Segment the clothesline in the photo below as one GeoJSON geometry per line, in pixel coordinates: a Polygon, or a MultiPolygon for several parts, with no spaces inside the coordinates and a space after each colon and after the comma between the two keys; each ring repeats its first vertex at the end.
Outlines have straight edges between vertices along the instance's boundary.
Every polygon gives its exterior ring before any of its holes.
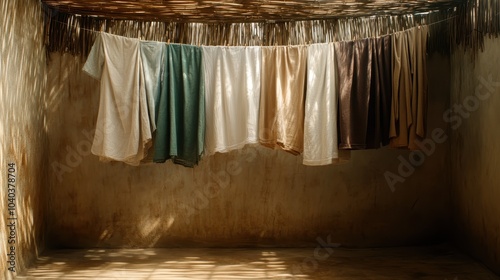
{"type": "MultiPolygon", "coordinates": [[[[380,38],[380,37],[393,35],[399,33],[405,32],[415,27],[427,26],[428,27],[432,26],[448,21],[452,20],[458,17],[457,15],[450,17],[445,19],[430,23],[421,24],[417,24],[414,26],[403,29],[404,30],[394,31],[376,36],[370,36],[361,38],[357,38],[353,40],[346,40],[332,41],[331,43],[335,42],[359,40],[371,38],[380,38]]],[[[102,30],[99,31],[81,27],[79,27],[79,30],[83,30],[90,33],[95,34],[101,33],[101,32],[116,35],[102,30]]],[[[54,21],[58,23],[66,26],[69,28],[71,24],[57,20],[54,21]]],[[[303,44],[292,44],[295,46],[307,46],[313,44],[315,44],[310,42],[303,44]]],[[[140,34],[136,39],[141,40],[148,41],[152,41],[143,39],[140,34]]],[[[167,42],[161,41],[157,42],[171,43],[175,43],[169,40],[165,41],[167,42]]],[[[186,44],[189,45],[204,46],[204,44],[186,44]]],[[[227,46],[227,42],[224,44],[218,44],[218,46],[227,46]]],[[[115,36],[120,36],[128,38],[132,38],[130,37],[120,35],[115,36]]],[[[260,45],[262,47],[262,40],[260,45]]],[[[275,44],[274,46],[279,46],[275,44]]],[[[286,44],[282,46],[287,46],[286,44]]],[[[181,44],[183,43],[178,43],[181,44]]]]}

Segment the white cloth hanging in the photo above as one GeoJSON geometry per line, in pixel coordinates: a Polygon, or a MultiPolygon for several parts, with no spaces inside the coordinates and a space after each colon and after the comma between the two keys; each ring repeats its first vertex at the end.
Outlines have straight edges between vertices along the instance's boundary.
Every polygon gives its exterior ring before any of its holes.
{"type": "Polygon", "coordinates": [[[145,156],[147,150],[151,144],[152,134],[148,109],[148,104],[144,82],[144,74],[142,68],[139,40],[104,33],[100,33],[93,46],[83,69],[87,73],[100,81],[100,102],[95,134],[91,152],[99,157],[103,161],[121,161],[133,165],[138,165],[145,156]]]}
{"type": "Polygon", "coordinates": [[[303,165],[324,165],[331,164],[339,158],[337,128],[337,112],[338,108],[335,57],[335,51],[333,42],[326,44],[313,44],[308,47],[307,66],[307,75],[304,130],[304,140],[303,165]]]}
{"type": "Polygon", "coordinates": [[[208,46],[202,47],[205,83],[206,124],[205,145],[205,154],[209,155],[219,152],[228,152],[232,150],[242,148],[244,145],[258,143],[258,127],[259,105],[261,86],[261,47],[216,47],[208,46]]]}

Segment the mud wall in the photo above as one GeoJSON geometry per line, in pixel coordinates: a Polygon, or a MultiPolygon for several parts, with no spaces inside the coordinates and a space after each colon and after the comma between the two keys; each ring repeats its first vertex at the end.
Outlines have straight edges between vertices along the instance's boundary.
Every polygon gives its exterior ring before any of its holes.
{"type": "Polygon", "coordinates": [[[47,171],[48,147],[45,117],[45,85],[46,71],[45,51],[43,45],[43,19],[39,1],[31,0],[0,1],[0,4],[0,75],[0,184],[0,252],[0,279],[11,279],[14,275],[11,270],[22,271],[31,264],[44,247],[44,195],[47,185],[47,171]]]}
{"type": "MultiPolygon", "coordinates": [[[[384,175],[387,171],[397,175],[401,161],[409,161],[410,152],[386,149],[353,152],[351,161],[343,165],[320,167],[304,167],[299,157],[261,147],[248,147],[240,151],[204,158],[198,167],[191,169],[167,163],[134,167],[119,163],[102,163],[89,152],[98,109],[98,82],[81,72],[83,60],[68,55],[53,54],[49,65],[48,82],[48,123],[50,139],[50,157],[49,234],[53,247],[176,247],[215,246],[219,247],[244,246],[313,246],[319,237],[347,246],[392,246],[425,243],[441,239],[446,235],[450,217],[449,141],[436,146],[414,172],[403,172],[403,182],[397,182],[391,189],[384,175]]],[[[430,129],[448,127],[441,115],[449,107],[449,60],[439,56],[429,58],[430,98],[430,129]]]]}
{"type": "Polygon", "coordinates": [[[452,86],[452,105],[451,110],[448,114],[452,131],[452,170],[454,217],[455,224],[454,235],[459,246],[500,274],[500,174],[499,170],[500,162],[500,131],[498,127],[500,116],[500,39],[486,39],[484,52],[479,53],[474,60],[471,52],[457,51],[452,58],[452,72],[451,76],[452,86]]]}

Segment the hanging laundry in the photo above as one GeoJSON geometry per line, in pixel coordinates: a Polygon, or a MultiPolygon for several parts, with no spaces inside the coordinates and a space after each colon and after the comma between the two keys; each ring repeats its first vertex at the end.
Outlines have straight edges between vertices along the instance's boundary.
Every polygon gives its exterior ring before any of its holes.
{"type": "Polygon", "coordinates": [[[412,150],[417,150],[419,148],[416,143],[425,139],[427,126],[427,100],[428,96],[427,75],[427,50],[428,26],[422,26],[420,27],[414,28],[415,34],[415,51],[412,60],[412,66],[413,72],[412,81],[413,85],[412,88],[413,92],[412,99],[412,123],[410,127],[409,141],[408,148],[412,150]]]}
{"type": "Polygon", "coordinates": [[[404,32],[400,32],[393,35],[393,90],[390,131],[391,142],[390,143],[391,147],[398,148],[418,149],[416,141],[425,138],[426,130],[427,98],[426,53],[428,30],[428,26],[423,26],[410,29],[404,32]]]}
{"type": "Polygon", "coordinates": [[[393,89],[390,133],[391,141],[390,145],[395,148],[408,146],[408,128],[411,121],[411,110],[406,110],[411,107],[409,103],[411,99],[411,87],[410,67],[409,63],[410,59],[410,52],[407,32],[399,32],[394,34],[392,39],[393,47],[392,64],[393,62],[393,89]]]}
{"type": "Polygon", "coordinates": [[[338,161],[339,157],[337,127],[337,108],[338,104],[335,55],[334,44],[313,44],[308,47],[307,62],[307,78],[305,108],[304,135],[304,141],[303,164],[308,165],[324,165],[331,164],[338,161]]]}
{"type": "Polygon", "coordinates": [[[293,46],[283,47],[262,47],[261,95],[260,100],[259,125],[259,140],[260,144],[272,148],[280,147],[282,149],[295,155],[299,154],[303,151],[304,131],[304,117],[307,47],[304,46],[293,46]]]}
{"type": "Polygon", "coordinates": [[[391,66],[390,57],[390,36],[379,38],[340,42],[335,44],[339,81],[339,148],[351,150],[362,149],[375,149],[388,144],[389,140],[388,127],[390,123],[390,106],[391,88],[390,72],[391,66]]]}
{"type": "Polygon", "coordinates": [[[164,68],[162,80],[159,107],[157,119],[157,128],[154,151],[154,162],[164,162],[169,159],[173,159],[175,163],[181,164],[185,166],[192,167],[198,163],[204,148],[205,119],[204,84],[202,69],[202,52],[200,47],[176,44],[164,44],[164,68]]]}
{"type": "Polygon", "coordinates": [[[371,135],[367,135],[368,129],[369,118],[374,117],[369,115],[369,106],[371,90],[372,60],[372,55],[373,49],[369,39],[352,41],[337,42],[335,46],[339,80],[339,148],[344,149],[367,149],[367,140],[371,135]]]}
{"type": "Polygon", "coordinates": [[[139,40],[104,33],[100,33],[94,43],[83,70],[96,79],[100,80],[100,102],[95,134],[91,152],[99,157],[103,161],[121,161],[133,165],[138,165],[145,156],[147,150],[151,144],[152,133],[148,111],[148,105],[141,60],[139,40]]]}
{"type": "Polygon", "coordinates": [[[258,143],[258,127],[259,105],[261,86],[261,47],[202,47],[203,55],[205,86],[206,121],[205,150],[205,155],[211,155],[217,152],[228,152],[232,150],[242,148],[244,145],[258,143]]]}
{"type": "Polygon", "coordinates": [[[151,122],[152,131],[156,130],[156,126],[160,93],[160,89],[163,61],[163,57],[164,43],[152,41],[140,41],[141,56],[145,81],[145,85],[148,103],[148,110],[151,122]]]}
{"type": "Polygon", "coordinates": [[[392,86],[392,45],[391,36],[384,36],[370,39],[373,46],[372,67],[372,76],[370,88],[371,90],[369,106],[369,115],[374,117],[369,117],[368,130],[367,148],[377,148],[388,145],[390,141],[389,130],[391,118],[392,86]]]}

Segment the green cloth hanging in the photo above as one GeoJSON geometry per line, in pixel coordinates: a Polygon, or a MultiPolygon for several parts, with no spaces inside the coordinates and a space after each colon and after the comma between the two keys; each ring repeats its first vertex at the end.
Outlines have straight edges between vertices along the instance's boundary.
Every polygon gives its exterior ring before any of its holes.
{"type": "Polygon", "coordinates": [[[160,98],[158,111],[156,139],[154,151],[154,162],[163,162],[172,158],[174,162],[185,166],[192,167],[198,163],[203,152],[205,128],[205,112],[204,83],[202,67],[202,52],[200,47],[176,44],[165,44],[163,65],[164,69],[162,77],[160,98]]]}

